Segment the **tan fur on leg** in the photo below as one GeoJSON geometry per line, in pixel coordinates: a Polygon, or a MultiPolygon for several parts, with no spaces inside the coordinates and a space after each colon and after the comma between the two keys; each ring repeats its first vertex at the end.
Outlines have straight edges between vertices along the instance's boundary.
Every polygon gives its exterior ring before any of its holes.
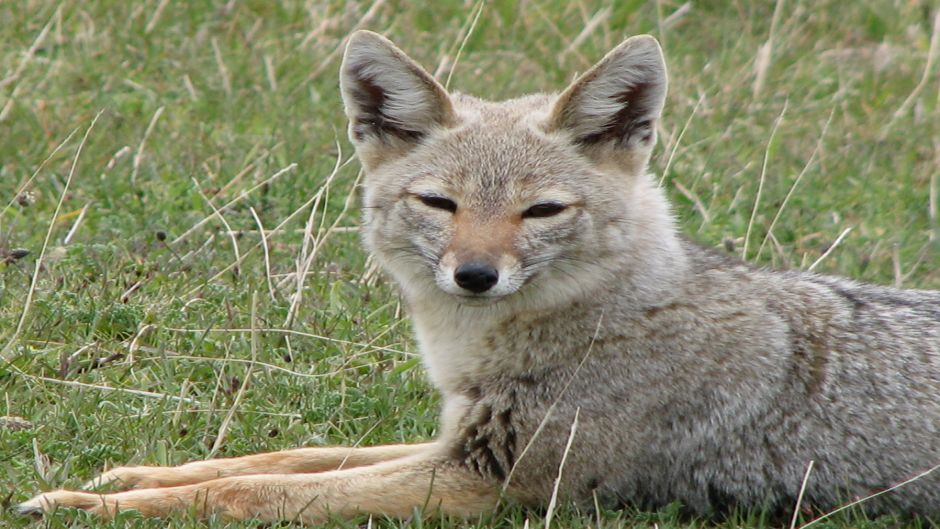
{"type": "Polygon", "coordinates": [[[137,490],[103,495],[82,492],[58,491],[38,496],[22,506],[37,511],[50,511],[58,507],[77,507],[110,517],[119,510],[137,510],[147,516],[165,516],[172,512],[193,508],[201,517],[216,512],[232,519],[256,518],[264,521],[297,520],[307,523],[319,523],[333,516],[345,518],[363,514],[408,517],[415,508],[426,508],[457,516],[473,516],[485,513],[498,503],[500,484],[485,481],[477,475],[454,465],[438,455],[418,455],[351,469],[309,474],[291,474],[257,475],[223,478],[185,486],[137,490]]]}
{"type": "Polygon", "coordinates": [[[193,484],[224,477],[263,474],[279,474],[312,473],[353,468],[414,455],[431,450],[436,443],[401,444],[359,448],[339,447],[304,448],[232,458],[224,458],[193,462],[175,467],[137,466],[118,467],[102,474],[84,485],[82,489],[93,489],[114,483],[120,490],[165,487],[193,484]]]}

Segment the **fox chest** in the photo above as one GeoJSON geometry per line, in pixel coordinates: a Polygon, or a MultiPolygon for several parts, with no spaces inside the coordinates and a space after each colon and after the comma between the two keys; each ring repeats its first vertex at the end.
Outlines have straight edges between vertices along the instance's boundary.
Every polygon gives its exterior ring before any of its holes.
{"type": "Polygon", "coordinates": [[[415,315],[414,322],[422,356],[432,382],[444,393],[457,393],[494,377],[520,375],[550,365],[557,365],[574,356],[567,353],[590,341],[590,335],[579,342],[577,333],[566,332],[563,327],[542,321],[531,321],[517,315],[501,318],[477,314],[463,314],[459,311],[440,311],[415,315]]]}
{"type": "Polygon", "coordinates": [[[479,379],[504,368],[506,350],[501,355],[494,347],[493,341],[488,338],[488,334],[480,329],[480,322],[476,322],[430,317],[415,320],[415,327],[423,361],[433,384],[444,393],[455,393],[479,379]]]}

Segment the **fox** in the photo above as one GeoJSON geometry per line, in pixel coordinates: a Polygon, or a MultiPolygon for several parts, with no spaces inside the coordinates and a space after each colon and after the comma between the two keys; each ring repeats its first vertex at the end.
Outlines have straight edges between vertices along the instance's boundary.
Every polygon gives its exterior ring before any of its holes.
{"type": "Polygon", "coordinates": [[[91,481],[86,488],[115,487],[110,493],[61,490],[41,494],[19,506],[20,512],[39,514],[67,506],[109,517],[128,509],[159,518],[181,510],[233,519],[294,520],[311,524],[367,516],[409,517],[416,511],[463,518],[485,516],[506,502],[540,510],[557,500],[579,507],[655,509],[677,503],[693,516],[747,509],[820,513],[860,499],[863,511],[933,517],[940,511],[940,436],[940,291],[897,289],[807,272],[759,268],[689,239],[680,232],[665,192],[648,169],[667,92],[666,60],[656,39],[646,35],[629,37],[559,93],[530,95],[497,103],[450,91],[384,36],[363,30],[349,36],[339,74],[349,136],[364,170],[362,236],[365,247],[400,288],[429,378],[443,398],[437,437],[426,443],[365,447],[320,447],[193,462],[176,467],[131,466],[114,468],[91,481]]]}

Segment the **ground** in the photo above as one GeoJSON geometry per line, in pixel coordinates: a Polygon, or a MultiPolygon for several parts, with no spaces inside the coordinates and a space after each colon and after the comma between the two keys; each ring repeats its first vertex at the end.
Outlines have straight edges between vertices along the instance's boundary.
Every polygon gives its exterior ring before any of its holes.
{"type": "MultiPolygon", "coordinates": [[[[0,389],[0,483],[3,527],[99,527],[89,516],[60,512],[40,523],[16,517],[6,507],[45,489],[77,486],[107,466],[128,463],[160,464],[321,444],[369,444],[424,440],[435,433],[438,400],[421,369],[410,327],[395,291],[358,246],[357,165],[346,139],[336,73],[344,39],[356,27],[385,33],[452,88],[491,99],[559,89],[627,35],[650,32],[662,41],[670,71],[670,93],[652,166],[672,198],[685,233],[762,265],[807,269],[911,288],[940,288],[938,201],[940,173],[940,12],[930,0],[720,2],[664,0],[480,2],[448,0],[433,3],[316,1],[100,2],[34,0],[0,3],[0,389]]],[[[759,513],[743,513],[723,522],[687,520],[672,511],[580,513],[562,506],[551,524],[558,527],[758,527],[767,523],[759,513]]],[[[469,522],[480,527],[544,527],[545,515],[511,507],[493,517],[469,522]]],[[[865,521],[850,512],[817,527],[895,526],[892,518],[865,521]]],[[[198,522],[183,513],[171,527],[254,527],[254,523],[198,522]]],[[[164,527],[165,523],[127,514],[114,527],[164,527]]],[[[375,520],[386,527],[439,524],[419,517],[406,522],[375,520]]],[[[467,527],[452,519],[444,527],[467,527]]]]}

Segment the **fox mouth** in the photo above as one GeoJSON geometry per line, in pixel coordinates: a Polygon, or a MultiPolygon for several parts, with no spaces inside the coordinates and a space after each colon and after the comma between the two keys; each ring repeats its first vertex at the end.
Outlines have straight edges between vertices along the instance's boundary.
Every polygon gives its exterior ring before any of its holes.
{"type": "Polygon", "coordinates": [[[457,300],[459,304],[471,306],[484,306],[494,304],[504,299],[508,295],[491,296],[476,294],[451,294],[457,300]]]}

